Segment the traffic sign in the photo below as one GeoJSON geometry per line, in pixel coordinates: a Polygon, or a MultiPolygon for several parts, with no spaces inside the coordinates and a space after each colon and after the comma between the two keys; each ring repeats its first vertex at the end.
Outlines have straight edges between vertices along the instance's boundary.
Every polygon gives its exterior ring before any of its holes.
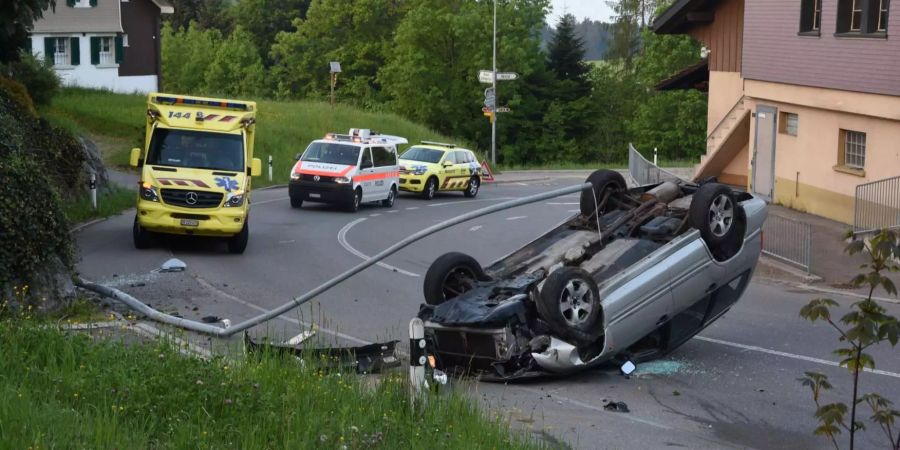
{"type": "Polygon", "coordinates": [[[499,113],[506,113],[511,112],[511,109],[508,107],[498,107],[494,109],[494,112],[499,113]]]}
{"type": "Polygon", "coordinates": [[[493,109],[496,103],[496,99],[495,92],[493,88],[487,88],[484,92],[484,105],[489,108],[493,109]]]}
{"type": "Polygon", "coordinates": [[[482,181],[491,182],[495,181],[494,177],[486,160],[481,162],[482,174],[482,181]]]}
{"type": "Polygon", "coordinates": [[[515,80],[518,78],[518,74],[513,72],[498,72],[496,75],[497,80],[500,81],[508,81],[515,80]]]}
{"type": "Polygon", "coordinates": [[[492,84],[493,82],[493,72],[489,70],[480,70],[478,74],[478,76],[479,82],[488,84],[492,84]]]}

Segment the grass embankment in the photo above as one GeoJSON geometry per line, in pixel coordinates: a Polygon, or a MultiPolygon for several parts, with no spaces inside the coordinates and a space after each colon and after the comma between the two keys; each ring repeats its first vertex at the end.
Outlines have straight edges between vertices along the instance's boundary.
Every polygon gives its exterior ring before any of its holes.
{"type": "Polygon", "coordinates": [[[207,362],[183,356],[166,343],[124,345],[110,342],[93,343],[87,335],[65,334],[27,320],[0,320],[0,435],[6,448],[227,448],[253,449],[274,448],[529,448],[535,444],[511,433],[507,425],[486,419],[470,399],[457,395],[429,395],[426,408],[411,409],[404,379],[399,376],[384,376],[376,387],[367,386],[356,375],[318,369],[308,362],[303,368],[296,360],[270,356],[240,361],[219,359],[207,362]]]}
{"type": "MultiPolygon", "coordinates": [[[[274,184],[286,183],[296,154],[302,152],[311,140],[320,138],[329,132],[346,132],[352,127],[369,128],[384,133],[406,137],[412,144],[424,140],[436,140],[446,142],[459,142],[392,114],[366,112],[350,106],[336,105],[333,109],[328,103],[303,101],[258,101],[256,148],[254,156],[263,160],[264,166],[269,155],[273,156],[274,184]]],[[[55,123],[77,132],[87,133],[96,139],[108,163],[120,167],[127,166],[131,148],[142,146],[146,113],[146,96],[118,94],[103,91],[69,88],[53,99],[53,106],[42,112],[55,123]]],[[[254,180],[256,186],[270,184],[264,176],[254,180]]]]}
{"type": "Polygon", "coordinates": [[[90,197],[86,195],[63,205],[63,211],[70,223],[75,224],[85,222],[91,219],[111,216],[129,208],[134,207],[136,199],[136,192],[117,186],[110,186],[107,190],[99,191],[97,202],[98,206],[96,211],[92,210],[90,197]]]}

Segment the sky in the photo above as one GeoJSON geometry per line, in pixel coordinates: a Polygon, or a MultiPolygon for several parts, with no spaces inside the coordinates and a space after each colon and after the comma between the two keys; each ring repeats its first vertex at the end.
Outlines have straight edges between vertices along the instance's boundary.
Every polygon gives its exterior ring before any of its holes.
{"type": "Polygon", "coordinates": [[[551,0],[551,4],[552,10],[547,19],[548,23],[552,26],[557,22],[560,16],[567,12],[572,14],[579,22],[586,17],[593,20],[608,21],[612,11],[607,5],[605,0],[551,0]]]}

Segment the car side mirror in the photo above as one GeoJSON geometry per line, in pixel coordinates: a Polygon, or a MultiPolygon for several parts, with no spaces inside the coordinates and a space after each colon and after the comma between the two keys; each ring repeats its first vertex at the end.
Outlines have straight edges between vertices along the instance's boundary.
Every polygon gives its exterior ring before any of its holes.
{"type": "Polygon", "coordinates": [[[139,167],[143,165],[140,157],[141,155],[141,149],[137,148],[132,148],[130,156],[130,167],[139,167]]]}
{"type": "Polygon", "coordinates": [[[250,174],[248,175],[255,176],[261,176],[262,172],[262,163],[260,159],[258,158],[253,158],[251,163],[250,174]]]}
{"type": "Polygon", "coordinates": [[[297,153],[295,156],[295,160],[299,161],[301,159],[302,153],[297,153]]]}

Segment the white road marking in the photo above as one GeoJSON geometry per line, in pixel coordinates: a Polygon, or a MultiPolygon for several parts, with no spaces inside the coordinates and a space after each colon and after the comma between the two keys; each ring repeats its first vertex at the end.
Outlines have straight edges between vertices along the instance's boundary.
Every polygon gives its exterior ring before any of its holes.
{"type": "Polygon", "coordinates": [[[290,240],[283,240],[277,242],[280,244],[287,244],[296,242],[296,241],[292,239],[290,240]]]}
{"type": "MultiPolygon", "coordinates": [[[[759,352],[777,356],[800,360],[825,365],[836,367],[840,367],[838,362],[812,357],[763,348],[761,347],[737,343],[701,336],[695,336],[695,339],[746,350],[759,352]]],[[[880,375],[888,376],[896,378],[900,378],[900,373],[889,372],[882,370],[865,368],[864,371],[880,375]]]]}
{"type": "Polygon", "coordinates": [[[400,211],[397,210],[391,210],[387,211],[387,213],[396,213],[400,211]]]}
{"type": "Polygon", "coordinates": [[[477,225],[470,228],[469,231],[476,231],[482,228],[482,226],[481,225],[477,225]]]}
{"type": "MultiPolygon", "coordinates": [[[[369,256],[357,250],[349,244],[346,238],[347,234],[352,227],[366,220],[366,218],[360,218],[347,224],[338,233],[337,238],[341,246],[349,252],[365,260],[370,258],[369,256]]],[[[379,262],[375,264],[386,269],[412,277],[419,277],[419,274],[407,271],[382,262],[379,262]]]]}
{"type": "Polygon", "coordinates": [[[506,218],[506,220],[511,221],[527,218],[527,216],[512,216],[514,217],[510,217],[506,218]]]}
{"type": "Polygon", "coordinates": [[[579,203],[577,202],[548,202],[547,205],[579,205],[579,203]]]}
{"type": "Polygon", "coordinates": [[[408,210],[416,210],[420,208],[418,207],[408,207],[404,209],[408,210]]]}
{"type": "Polygon", "coordinates": [[[377,217],[381,215],[380,213],[372,213],[374,214],[370,214],[369,217],[377,217]]]}
{"type": "Polygon", "coordinates": [[[267,200],[258,202],[252,201],[251,202],[251,206],[256,206],[270,203],[283,201],[287,200],[291,197],[282,197],[280,198],[267,200]]]}
{"type": "Polygon", "coordinates": [[[573,213],[580,213],[580,209],[571,209],[573,210],[569,210],[566,212],[573,213]]]}

